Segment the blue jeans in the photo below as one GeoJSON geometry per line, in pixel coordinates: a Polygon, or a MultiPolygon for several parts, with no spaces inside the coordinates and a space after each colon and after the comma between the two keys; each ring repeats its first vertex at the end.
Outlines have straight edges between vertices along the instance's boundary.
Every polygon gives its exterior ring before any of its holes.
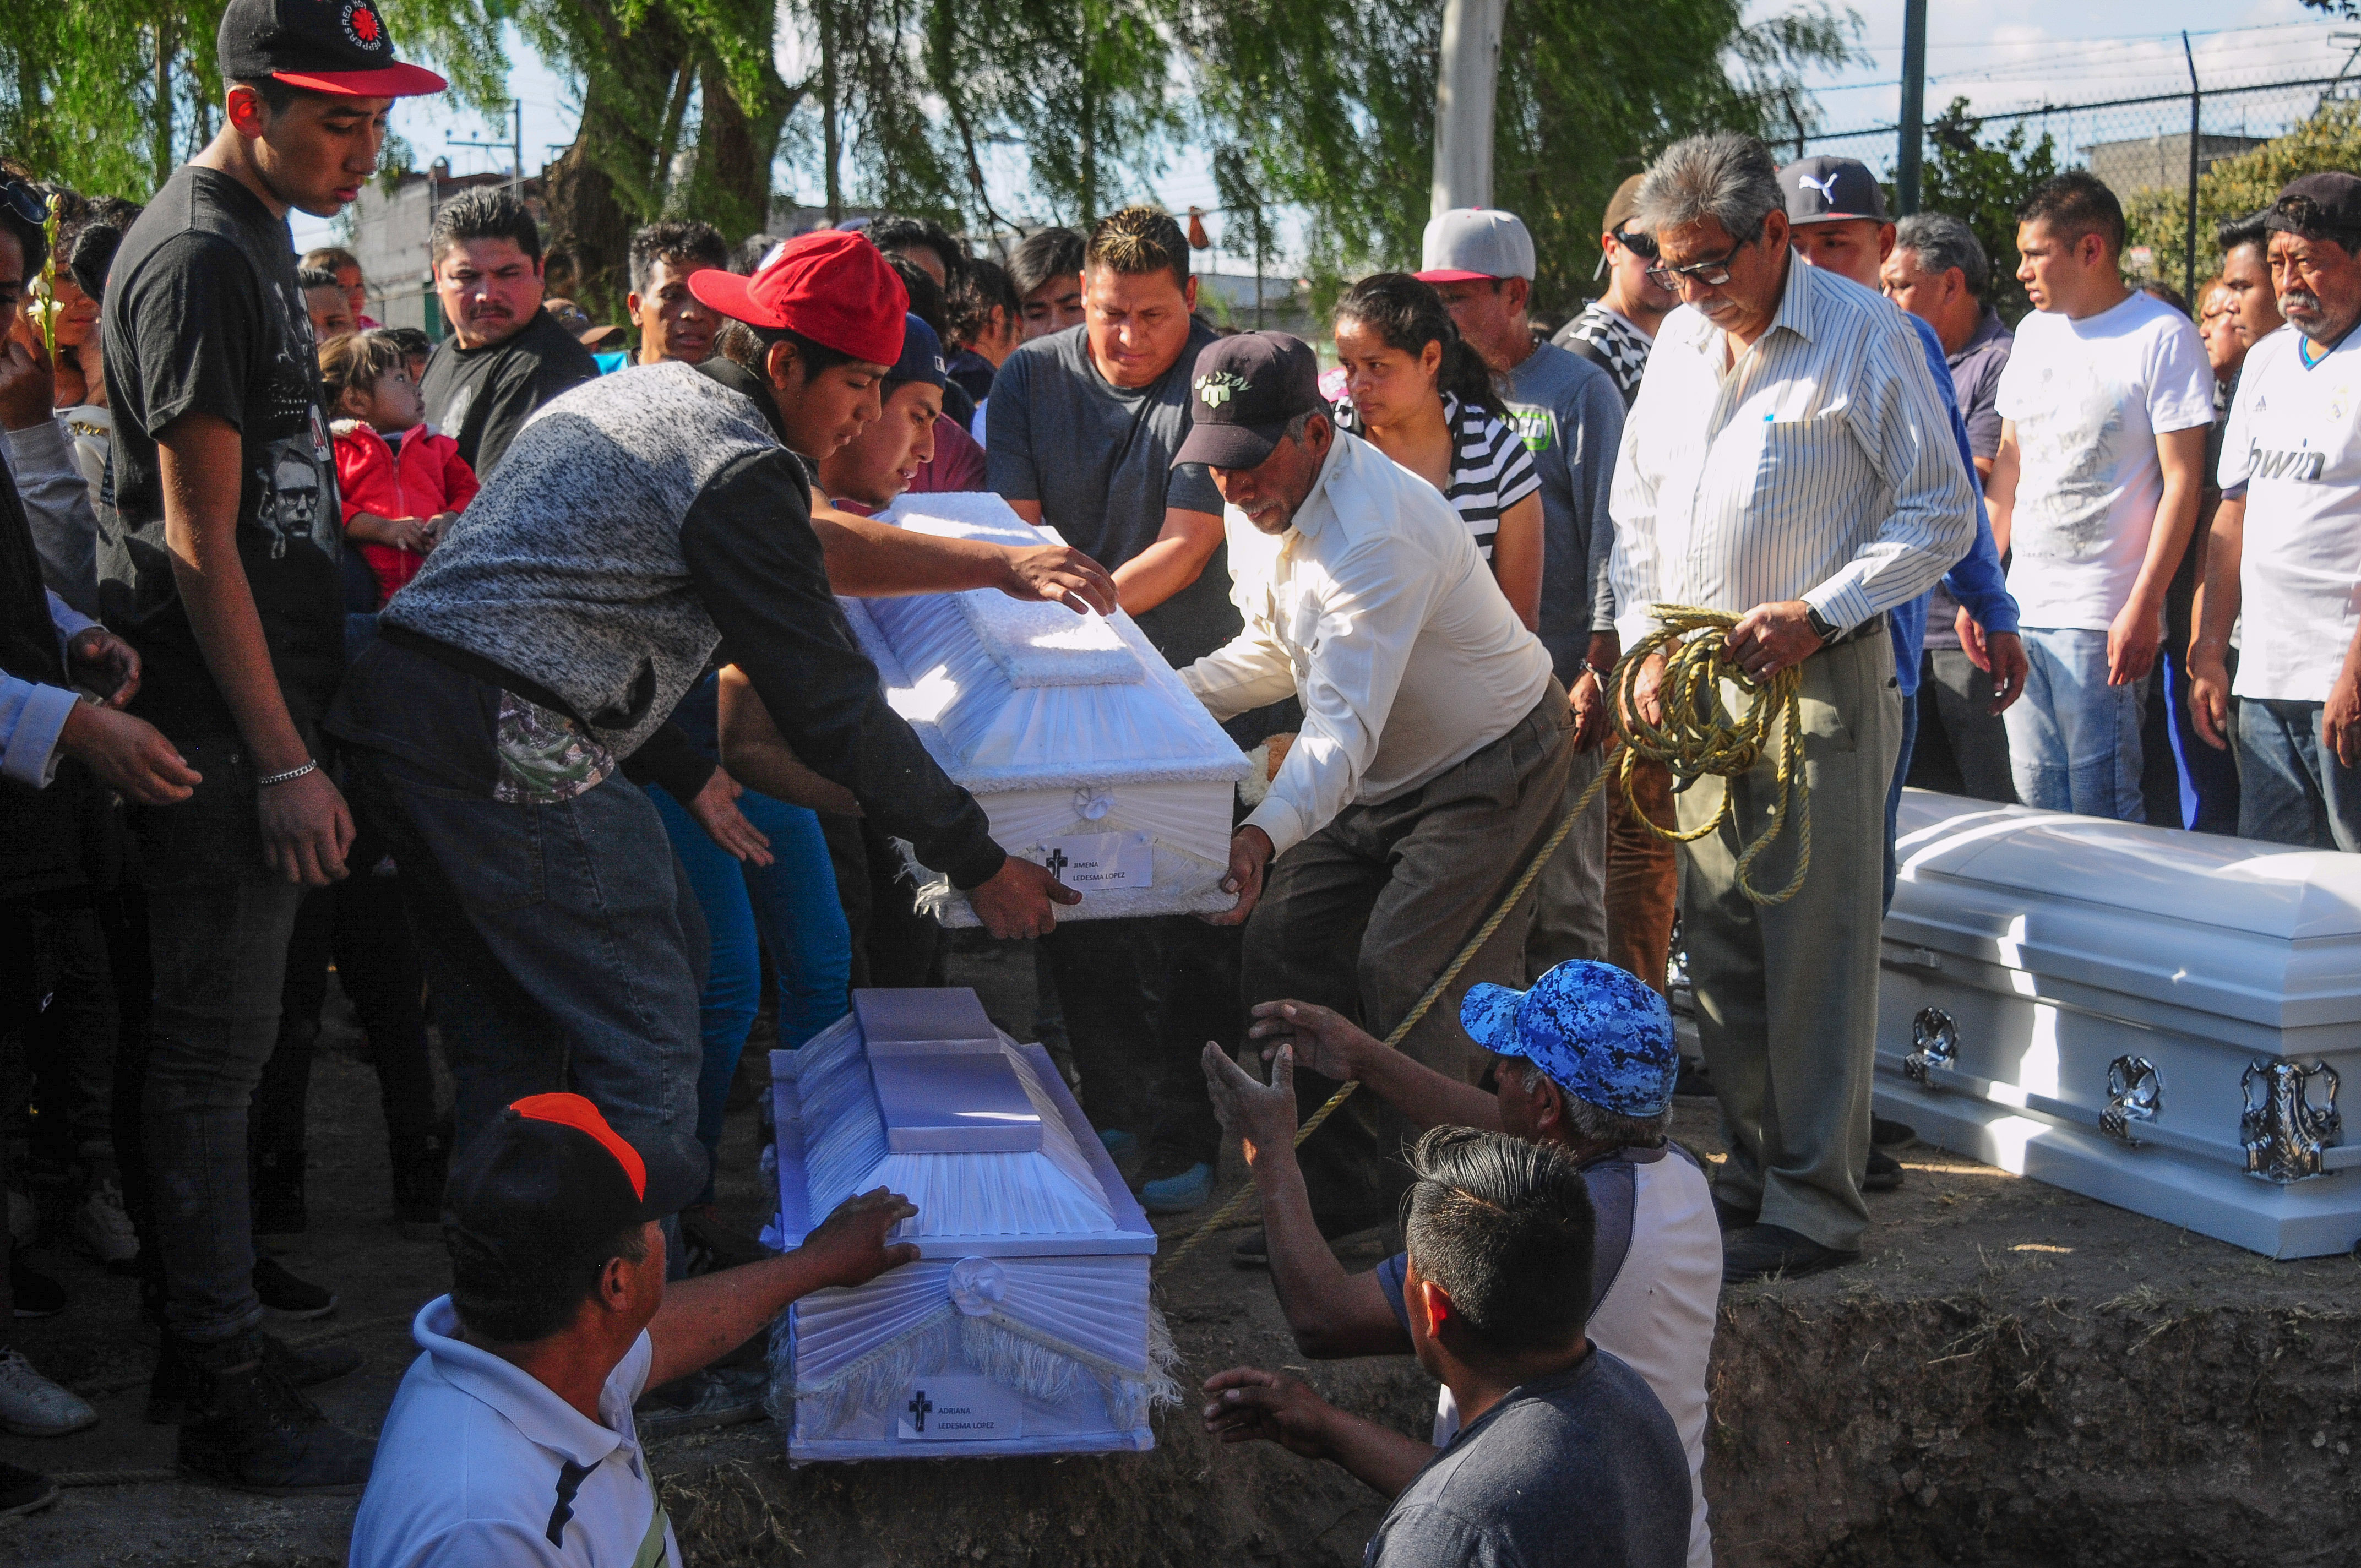
{"type": "Polygon", "coordinates": [[[2291,700],[2246,698],[2237,703],[2234,743],[2237,753],[2240,786],[2238,834],[2244,838],[2348,852],[2361,851],[2361,771],[2340,764],[2323,737],[2323,704],[2291,700]]]}
{"type": "Polygon", "coordinates": [[[654,807],[640,788],[618,774],[574,799],[549,805],[511,805],[443,786],[379,752],[353,749],[350,788],[391,841],[426,968],[455,1087],[455,1151],[517,1097],[569,1089],[588,1097],[617,1129],[637,1136],[669,1136],[679,1149],[694,1141],[700,1054],[697,1024],[706,943],[705,924],[654,807]]]}
{"type": "Polygon", "coordinates": [[[2026,692],[2004,714],[2013,774],[2019,801],[2037,808],[2143,823],[2141,724],[2147,677],[2122,685],[2108,685],[2107,632],[2101,630],[2026,628],[2021,632],[2030,665],[2026,692]]]}
{"type": "Polygon", "coordinates": [[[1911,766],[1919,724],[1919,705],[1916,696],[1903,698],[1901,740],[1894,772],[1886,795],[1882,910],[1890,911],[1898,875],[1896,846],[1899,799],[1911,766]]]}
{"type": "Polygon", "coordinates": [[[781,1044],[796,1048],[847,1012],[851,970],[850,937],[824,836],[816,813],[748,790],[736,802],[742,814],[769,839],[774,862],[767,868],[741,862],[715,843],[681,804],[659,785],[644,792],[660,816],[702,911],[709,935],[711,957],[701,1001],[702,1064],[698,1079],[697,1135],[710,1157],[718,1154],[729,1091],[759,1003],[761,949],[767,947],[777,979],[781,1044]]]}

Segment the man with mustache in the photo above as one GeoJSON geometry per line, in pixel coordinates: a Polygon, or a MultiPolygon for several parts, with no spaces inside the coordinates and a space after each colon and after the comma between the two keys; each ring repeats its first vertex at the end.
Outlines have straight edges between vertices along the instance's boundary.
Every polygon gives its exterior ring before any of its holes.
{"type": "Polygon", "coordinates": [[[2202,623],[2190,652],[2191,715],[2202,738],[2216,748],[2235,744],[2240,771],[2239,835],[2323,849],[2361,850],[2361,616],[2355,589],[2361,569],[2361,437],[2355,422],[2356,323],[2361,323],[2361,178],[2326,171],[2290,181],[2267,214],[2270,278],[2287,326],[2257,342],[2245,357],[2224,441],[2218,473],[2224,495],[2210,537],[2202,623]],[[2227,669],[2230,632],[2246,610],[2235,684],[2227,669]]]}
{"type": "Polygon", "coordinates": [[[429,423],[451,435],[478,478],[489,480],[521,427],[537,409],[570,388],[598,378],[598,363],[575,335],[543,309],[544,282],[539,227],[520,198],[503,187],[467,190],[435,214],[429,244],[437,299],[454,334],[437,346],[421,386],[429,423]]]}

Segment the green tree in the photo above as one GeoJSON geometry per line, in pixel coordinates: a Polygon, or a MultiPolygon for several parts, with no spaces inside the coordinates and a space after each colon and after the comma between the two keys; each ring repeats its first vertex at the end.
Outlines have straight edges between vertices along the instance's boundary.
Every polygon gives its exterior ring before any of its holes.
{"type": "Polygon", "coordinates": [[[1988,300],[2012,325],[2030,308],[2021,285],[2016,282],[2016,212],[2037,186],[2059,171],[2058,148],[2048,132],[2033,140],[2023,120],[1995,141],[1982,139],[1982,122],[1970,115],[1966,98],[1955,98],[1943,113],[1927,126],[1922,183],[1922,209],[1953,214],[1968,223],[1991,260],[1993,280],[1988,300]]]}
{"type": "MultiPolygon", "coordinates": [[[[2244,218],[2270,204],[2287,182],[2305,173],[2361,169],[2361,103],[2334,100],[2285,134],[2250,151],[2215,162],[2198,181],[2197,200],[2199,274],[2201,279],[2219,263],[2216,226],[2225,220],[2244,218]]],[[[2166,189],[2137,192],[2125,205],[2131,245],[2151,247],[2165,276],[2177,280],[2187,234],[2187,198],[2185,189],[2166,189]]]]}
{"type": "MultiPolygon", "coordinates": [[[[1795,72],[1803,64],[1845,60],[1856,24],[1816,4],[1748,26],[1738,0],[1510,0],[1503,25],[1497,103],[1494,199],[1525,219],[1538,250],[1537,310],[1562,313],[1590,289],[1600,215],[1616,185],[1671,141],[1697,131],[1734,127],[1783,137],[1814,118],[1795,72]]],[[[1246,148],[1246,168],[1223,182],[1225,205],[1295,203],[1306,210],[1314,274],[1327,288],[1356,271],[1414,261],[1429,206],[1441,7],[1431,0],[1180,0],[1171,26],[1193,64],[1199,134],[1210,144],[1246,148]]]]}
{"type": "Polygon", "coordinates": [[[143,200],[216,130],[220,91],[214,42],[225,0],[51,0],[0,7],[0,151],[25,162],[38,175],[84,190],[143,200]]]}

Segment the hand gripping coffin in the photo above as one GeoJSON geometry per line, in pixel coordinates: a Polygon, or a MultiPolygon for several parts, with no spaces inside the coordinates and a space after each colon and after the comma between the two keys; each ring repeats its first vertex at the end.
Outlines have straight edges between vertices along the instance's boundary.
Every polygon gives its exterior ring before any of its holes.
{"type": "Polygon", "coordinates": [[[1883,928],[1876,1099],[1881,1113],[1911,1123],[1932,1140],[1999,1166],[2274,1256],[2321,1255],[2352,1249],[2361,1229],[2361,1144],[2345,1140],[2337,1097],[2345,1077],[2361,1068],[2361,857],[1985,804],[1913,790],[1900,806],[1897,893],[1883,928]]]}
{"type": "MultiPolygon", "coordinates": [[[[1078,614],[1062,605],[1023,601],[991,590],[840,601],[864,652],[878,667],[890,705],[910,723],[939,766],[979,800],[1003,849],[1043,864],[1085,895],[1060,920],[1226,910],[1235,902],[1218,886],[1226,871],[1235,787],[1253,768],[1126,615],[1078,614]]],[[[1027,526],[998,497],[982,492],[906,496],[881,519],[917,532],[1023,548],[1057,540],[1054,532],[1027,526]]],[[[921,867],[920,905],[950,927],[978,924],[969,902],[936,870],[921,867]]]]}
{"type": "Polygon", "coordinates": [[[917,1243],[921,1257],[860,1287],[817,1291],[794,1305],[773,1330],[771,1409],[793,1461],[1148,1450],[1150,1409],[1177,1399],[1170,1340],[1148,1297],[1155,1234],[1043,1049],[1014,1043],[992,1026],[972,990],[859,990],[851,1014],[796,1050],[772,1053],[778,1216],[767,1241],[793,1247],[844,1198],[884,1185],[910,1198],[919,1212],[889,1239],[917,1243]]]}

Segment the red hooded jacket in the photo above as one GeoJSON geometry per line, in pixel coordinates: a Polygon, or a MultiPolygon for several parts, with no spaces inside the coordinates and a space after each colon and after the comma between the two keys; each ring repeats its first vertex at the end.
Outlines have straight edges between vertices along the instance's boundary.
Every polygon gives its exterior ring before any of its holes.
{"type": "MultiPolygon", "coordinates": [[[[426,517],[462,510],[480,488],[475,473],[460,455],[456,442],[423,424],[401,434],[398,456],[384,437],[362,422],[338,419],[332,428],[345,523],[362,512],[386,518],[426,517]]],[[[417,573],[425,559],[421,554],[373,542],[357,542],[379,584],[381,598],[390,597],[417,573]]]]}

